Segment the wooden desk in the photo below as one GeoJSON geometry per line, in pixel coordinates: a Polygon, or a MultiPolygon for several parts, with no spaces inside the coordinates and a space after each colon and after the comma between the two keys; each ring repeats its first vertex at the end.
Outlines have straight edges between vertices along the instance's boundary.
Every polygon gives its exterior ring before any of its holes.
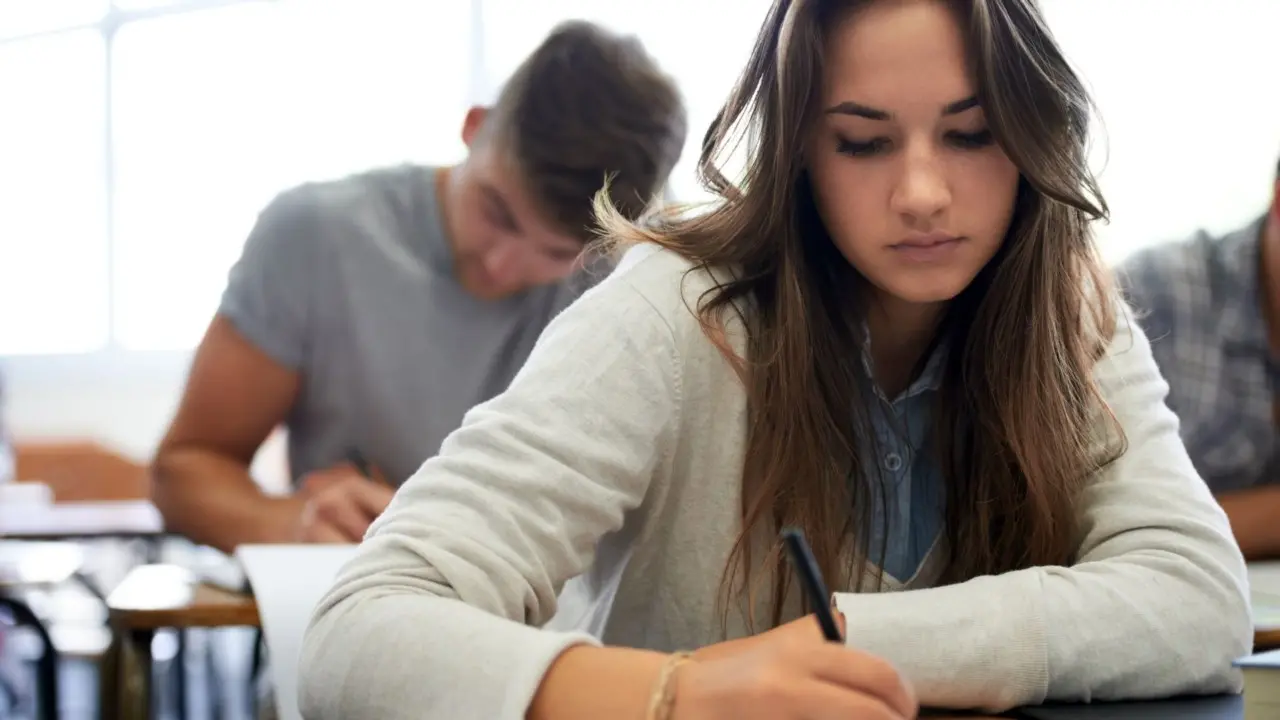
{"type": "Polygon", "coordinates": [[[121,501],[93,501],[24,506],[20,505],[0,507],[0,538],[35,540],[54,540],[108,538],[154,538],[164,534],[163,520],[155,507],[147,500],[125,500],[121,501]]]}
{"type": "Polygon", "coordinates": [[[251,596],[228,591],[202,583],[189,570],[171,565],[146,565],[134,569],[108,597],[108,605],[113,626],[128,630],[204,627],[239,626],[256,627],[259,623],[257,608],[251,596]]]}
{"type": "Polygon", "coordinates": [[[111,657],[105,665],[101,681],[104,718],[150,719],[152,667],[151,647],[155,631],[164,628],[182,629],[201,627],[259,626],[259,618],[256,604],[251,596],[227,591],[202,583],[190,572],[180,567],[168,565],[146,565],[134,569],[108,597],[109,620],[113,636],[111,657]]]}
{"type": "Polygon", "coordinates": [[[148,467],[96,441],[86,440],[19,441],[14,447],[15,475],[19,482],[38,481],[48,486],[58,502],[111,501],[145,499],[149,493],[148,467]]]}
{"type": "Polygon", "coordinates": [[[1255,626],[1254,646],[1255,651],[1280,647],[1280,562],[1274,561],[1254,562],[1248,563],[1248,574],[1251,596],[1250,600],[1255,626]]]}
{"type": "Polygon", "coordinates": [[[1266,629],[1255,630],[1254,637],[1254,652],[1273,649],[1280,648],[1280,628],[1270,628],[1266,629]]]}

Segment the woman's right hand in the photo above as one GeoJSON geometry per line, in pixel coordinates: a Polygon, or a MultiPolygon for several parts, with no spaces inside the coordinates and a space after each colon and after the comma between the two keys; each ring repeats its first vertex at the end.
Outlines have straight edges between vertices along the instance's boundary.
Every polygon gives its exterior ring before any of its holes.
{"type": "Polygon", "coordinates": [[[886,660],[821,639],[819,632],[758,635],[753,645],[742,652],[684,664],[676,672],[675,700],[671,720],[850,720],[903,720],[917,717],[918,705],[910,686],[886,660]]]}

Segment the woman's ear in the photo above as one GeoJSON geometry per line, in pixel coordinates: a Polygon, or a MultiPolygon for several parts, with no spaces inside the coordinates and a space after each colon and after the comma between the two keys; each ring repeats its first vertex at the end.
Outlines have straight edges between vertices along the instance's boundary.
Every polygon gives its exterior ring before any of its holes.
{"type": "Polygon", "coordinates": [[[1271,215],[1274,222],[1280,223],[1280,173],[1278,173],[1274,184],[1272,201],[1271,206],[1271,215]]]}

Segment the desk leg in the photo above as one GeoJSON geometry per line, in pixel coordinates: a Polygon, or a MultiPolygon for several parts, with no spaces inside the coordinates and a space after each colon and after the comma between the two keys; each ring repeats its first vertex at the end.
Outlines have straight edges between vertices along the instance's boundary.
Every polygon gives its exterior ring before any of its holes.
{"type": "Polygon", "coordinates": [[[36,627],[45,645],[44,651],[38,661],[40,717],[55,720],[59,719],[59,691],[58,686],[59,660],[57,650],[47,632],[42,625],[36,627]]]}
{"type": "Polygon", "coordinates": [[[59,716],[59,692],[58,688],[59,656],[56,648],[44,624],[23,601],[13,598],[5,597],[0,599],[0,605],[9,608],[17,625],[30,627],[36,631],[43,645],[43,651],[37,663],[37,697],[39,717],[50,720],[56,720],[59,716]]]}
{"type": "Polygon", "coordinates": [[[141,539],[143,546],[143,557],[144,563],[151,564],[160,563],[162,560],[162,552],[163,536],[150,536],[141,539]]]}
{"type": "Polygon", "coordinates": [[[189,710],[187,706],[187,635],[187,631],[182,628],[175,628],[177,645],[173,663],[176,673],[175,683],[177,714],[178,718],[184,720],[189,717],[189,710]]]}
{"type": "Polygon", "coordinates": [[[120,663],[120,720],[150,720],[153,701],[153,689],[151,648],[154,632],[150,630],[133,630],[126,635],[122,644],[120,663]]]}

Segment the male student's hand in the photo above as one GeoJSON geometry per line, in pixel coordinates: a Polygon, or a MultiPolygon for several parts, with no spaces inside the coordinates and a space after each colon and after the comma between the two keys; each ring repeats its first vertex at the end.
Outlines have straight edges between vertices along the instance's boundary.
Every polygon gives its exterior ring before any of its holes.
{"type": "Polygon", "coordinates": [[[356,543],[361,540],[372,521],[385,510],[395,491],[383,480],[378,469],[372,469],[373,479],[362,476],[355,467],[347,463],[324,470],[312,473],[304,477],[299,490],[304,502],[295,533],[298,541],[316,543],[356,543]]]}

